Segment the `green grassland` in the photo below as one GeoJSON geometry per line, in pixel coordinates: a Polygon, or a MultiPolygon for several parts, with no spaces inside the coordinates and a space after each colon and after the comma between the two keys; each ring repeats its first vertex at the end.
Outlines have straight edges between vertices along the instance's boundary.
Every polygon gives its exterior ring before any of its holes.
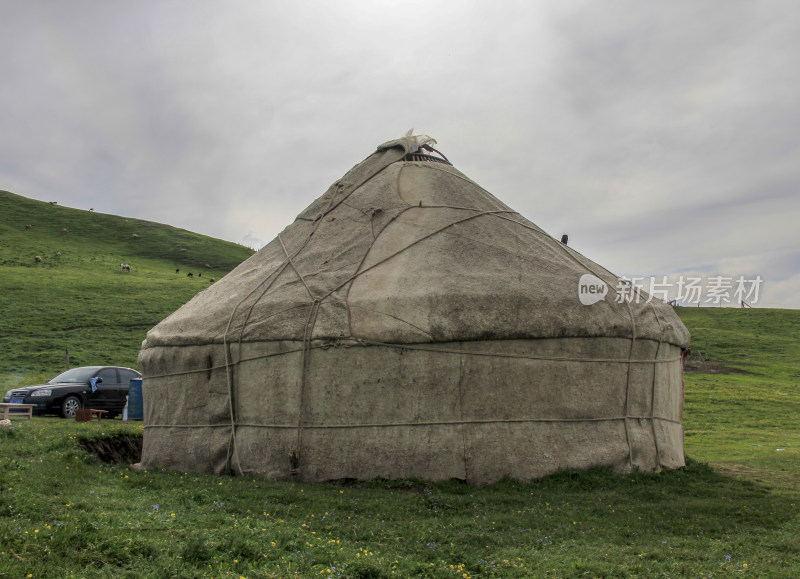
{"type": "Polygon", "coordinates": [[[794,493],[800,490],[800,351],[800,310],[709,308],[679,308],[678,313],[692,333],[693,358],[709,361],[709,367],[720,360],[737,371],[729,373],[703,373],[703,362],[696,364],[702,372],[686,374],[684,423],[686,448],[689,455],[709,462],[721,472],[746,475],[753,480],[766,481],[775,485],[776,491],[794,493]]]}
{"type": "MultiPolygon", "coordinates": [[[[0,578],[11,577],[445,577],[798,577],[800,557],[800,311],[679,308],[678,312],[692,333],[692,373],[686,374],[684,420],[687,468],[659,473],[566,472],[527,483],[509,480],[481,489],[456,482],[392,481],[312,485],[130,468],[128,461],[108,462],[85,443],[141,436],[141,424],[112,421],[81,423],[54,418],[14,419],[12,428],[0,428],[0,578]]],[[[218,277],[248,255],[250,250],[163,226],[68,210],[3,194],[0,259],[3,316],[0,340],[0,387],[25,383],[63,368],[63,349],[69,346],[74,365],[104,361],[134,365],[144,331],[208,284],[182,275],[188,267],[218,277]],[[110,223],[79,241],[68,239],[84,220],[102,218],[110,223]],[[6,208],[28,203],[39,213],[37,221],[23,210],[12,221],[6,208]],[[145,247],[150,231],[163,241],[145,247]],[[131,274],[118,272],[122,262],[132,264],[131,274]],[[34,238],[46,226],[53,231],[34,238]],[[187,252],[174,251],[179,242],[187,252]]]]}
{"type": "Polygon", "coordinates": [[[64,369],[68,349],[71,366],[109,364],[136,367],[138,350],[148,330],[208,285],[211,278],[219,279],[253,253],[249,248],[157,223],[74,209],[37,201],[0,190],[0,391],[32,379],[50,378],[64,369]],[[121,263],[131,265],[130,273],[120,270],[121,263]]]}

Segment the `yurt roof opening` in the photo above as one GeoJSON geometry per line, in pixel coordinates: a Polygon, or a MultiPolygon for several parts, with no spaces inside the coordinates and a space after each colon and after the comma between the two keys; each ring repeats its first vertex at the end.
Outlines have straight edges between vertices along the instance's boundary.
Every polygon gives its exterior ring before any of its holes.
{"type": "Polygon", "coordinates": [[[408,136],[384,144],[330,187],[269,244],[149,331],[139,357],[144,376],[144,431],[142,466],[264,476],[272,479],[311,481],[383,478],[459,479],[485,485],[507,476],[526,480],[564,469],[609,468],[618,470],[675,468],[684,465],[682,420],[682,353],[690,337],[671,307],[656,300],[619,300],[616,276],[552,237],[453,167],[428,136],[408,136]],[[578,299],[581,278],[607,288],[596,302],[578,299]]]}

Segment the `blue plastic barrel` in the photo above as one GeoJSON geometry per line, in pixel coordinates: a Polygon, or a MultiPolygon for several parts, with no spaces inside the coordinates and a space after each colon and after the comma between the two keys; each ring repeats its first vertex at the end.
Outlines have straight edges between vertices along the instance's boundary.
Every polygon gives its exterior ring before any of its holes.
{"type": "Polygon", "coordinates": [[[131,379],[130,382],[128,397],[128,407],[127,416],[128,420],[143,420],[143,406],[142,383],[142,379],[131,379]]]}

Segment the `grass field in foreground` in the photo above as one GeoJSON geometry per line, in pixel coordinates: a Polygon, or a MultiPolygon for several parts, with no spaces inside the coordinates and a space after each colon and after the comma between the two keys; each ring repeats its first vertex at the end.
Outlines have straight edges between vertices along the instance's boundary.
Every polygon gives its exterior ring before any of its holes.
{"type": "Polygon", "coordinates": [[[482,489],[454,482],[380,481],[347,486],[280,483],[250,478],[214,477],[189,473],[137,472],[125,466],[103,463],[77,445],[81,438],[136,432],[139,427],[118,422],[83,424],[51,418],[41,418],[20,424],[3,446],[15,450],[0,461],[2,493],[0,512],[0,577],[379,577],[521,577],[638,576],[645,577],[763,575],[792,577],[800,566],[797,495],[745,477],[720,474],[703,464],[691,461],[687,469],[657,474],[565,473],[524,484],[508,481],[482,489]]]}
{"type": "Polygon", "coordinates": [[[52,418],[14,421],[14,432],[0,434],[0,577],[461,577],[797,577],[800,566],[800,458],[798,360],[800,312],[775,310],[685,310],[678,310],[695,337],[695,352],[711,362],[730,362],[751,373],[687,374],[684,419],[688,467],[668,473],[623,475],[604,472],[563,473],[525,484],[508,480],[482,489],[453,482],[377,481],[346,486],[279,483],[262,480],[155,471],[137,472],[122,464],[105,464],[81,446],[81,440],[140,433],[140,425],[116,421],[80,423],[52,418]]]}

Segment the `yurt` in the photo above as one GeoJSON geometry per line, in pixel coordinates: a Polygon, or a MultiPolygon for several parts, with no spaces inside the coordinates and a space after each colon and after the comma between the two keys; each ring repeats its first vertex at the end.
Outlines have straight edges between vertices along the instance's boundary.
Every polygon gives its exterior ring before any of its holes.
{"type": "Polygon", "coordinates": [[[138,359],[143,373],[144,427],[142,466],[307,481],[384,478],[458,479],[484,485],[506,477],[527,480],[565,469],[656,470],[684,466],[682,416],[683,392],[682,355],[690,335],[670,306],[630,289],[624,281],[549,235],[453,167],[428,136],[408,136],[384,144],[335,183],[266,246],[149,331],[138,359]]]}

